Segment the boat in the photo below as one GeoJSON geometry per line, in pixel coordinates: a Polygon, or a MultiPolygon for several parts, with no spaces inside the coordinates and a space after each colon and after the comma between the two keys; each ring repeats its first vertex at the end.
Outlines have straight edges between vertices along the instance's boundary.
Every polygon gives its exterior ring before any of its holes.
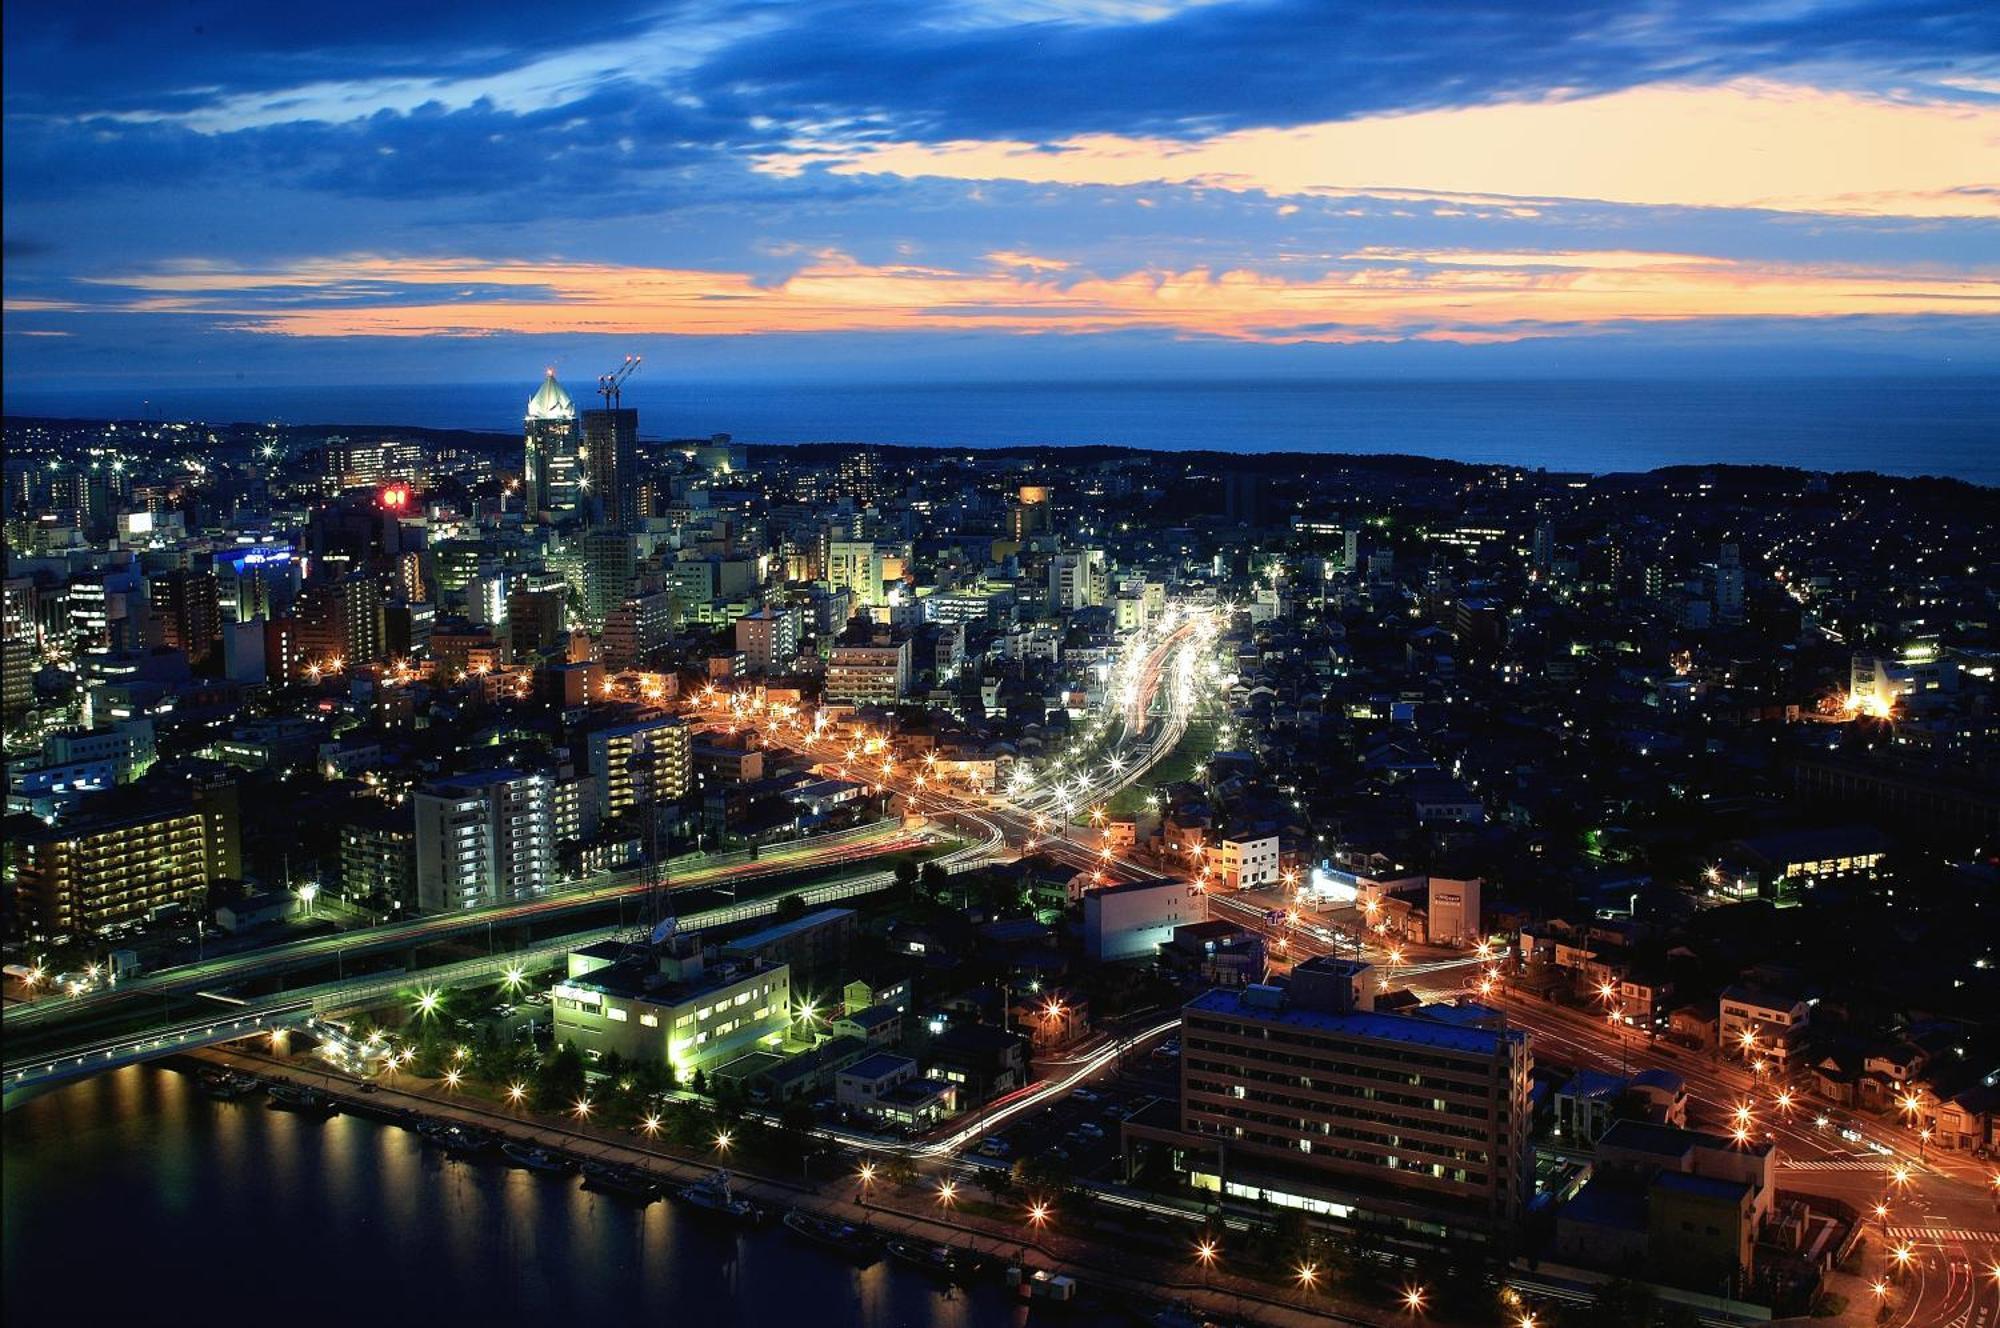
{"type": "Polygon", "coordinates": [[[568,1173],[573,1167],[573,1162],[566,1156],[537,1147],[514,1142],[506,1142],[501,1145],[500,1151],[510,1163],[531,1170],[552,1173],[568,1173]]]}
{"type": "Polygon", "coordinates": [[[824,1217],[795,1208],[785,1214],[784,1224],[796,1234],[811,1242],[833,1250],[858,1263],[865,1264],[873,1263],[879,1256],[878,1243],[873,1233],[867,1229],[833,1218],[824,1217]]]}
{"type": "Polygon", "coordinates": [[[268,1087],[269,1104],[275,1108],[323,1118],[334,1114],[339,1105],[320,1090],[309,1086],[278,1083],[268,1087]]]}
{"type": "Polygon", "coordinates": [[[419,1126],[419,1133],[427,1144],[441,1148],[447,1155],[457,1158],[472,1159],[488,1155],[495,1151],[495,1139],[484,1132],[454,1123],[431,1121],[419,1126]]]}
{"type": "Polygon", "coordinates": [[[726,1171],[717,1171],[710,1176],[682,1187],[676,1193],[676,1198],[702,1214],[742,1226],[757,1226],[763,1219],[762,1209],[750,1200],[734,1195],[730,1187],[730,1174],[726,1171]]]}
{"type": "Polygon", "coordinates": [[[950,1246],[898,1237],[885,1242],[885,1249],[892,1258],[940,1277],[961,1282],[977,1275],[984,1268],[984,1260],[974,1252],[950,1246]]]}
{"type": "Polygon", "coordinates": [[[260,1081],[249,1075],[218,1068],[207,1068],[197,1074],[198,1085],[204,1094],[218,1100],[235,1100],[255,1092],[260,1086],[260,1081]]]}
{"type": "Polygon", "coordinates": [[[406,1128],[416,1125],[420,1118],[414,1110],[391,1105],[366,1098],[355,1098],[342,1100],[341,1108],[346,1114],[406,1128]]]}
{"type": "Polygon", "coordinates": [[[658,1181],[650,1174],[636,1167],[619,1165],[601,1161],[587,1161],[582,1166],[583,1188],[649,1204],[661,1197],[662,1190],[658,1181]]]}

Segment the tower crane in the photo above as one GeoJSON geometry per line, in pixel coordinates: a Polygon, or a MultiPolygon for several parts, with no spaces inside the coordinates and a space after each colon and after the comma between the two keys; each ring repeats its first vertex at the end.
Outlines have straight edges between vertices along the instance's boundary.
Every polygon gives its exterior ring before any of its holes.
{"type": "Polygon", "coordinates": [[[637,355],[627,355],[619,368],[598,378],[597,393],[604,398],[608,409],[619,409],[622,383],[639,367],[642,357],[637,355]]]}

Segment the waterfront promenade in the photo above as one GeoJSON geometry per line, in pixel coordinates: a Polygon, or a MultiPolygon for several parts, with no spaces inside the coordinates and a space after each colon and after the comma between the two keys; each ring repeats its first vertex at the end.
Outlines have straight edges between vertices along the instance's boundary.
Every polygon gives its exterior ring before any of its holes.
{"type": "MultiPolygon", "coordinates": [[[[851,1176],[808,1185],[730,1167],[734,1191],[776,1210],[793,1207],[872,1226],[878,1233],[970,1248],[990,1259],[1068,1275],[1089,1291],[1147,1299],[1180,1301],[1210,1318],[1285,1328],[1326,1328],[1330,1323],[1385,1328],[1394,1318],[1316,1296],[1319,1305],[1218,1267],[1204,1275],[1192,1262],[1176,1264],[1045,1227],[1038,1233],[963,1211],[948,1214],[880,1183],[863,1203],[851,1176]]],[[[475,1125],[515,1140],[591,1159],[639,1167],[672,1187],[712,1175],[723,1164],[692,1159],[635,1138],[627,1131],[496,1106],[408,1079],[394,1085],[382,1084],[367,1096],[375,1104],[408,1108],[424,1118],[475,1125]]],[[[359,1099],[359,1082],[339,1073],[237,1048],[214,1048],[199,1053],[200,1059],[272,1080],[319,1087],[342,1099],[359,1099]]]]}

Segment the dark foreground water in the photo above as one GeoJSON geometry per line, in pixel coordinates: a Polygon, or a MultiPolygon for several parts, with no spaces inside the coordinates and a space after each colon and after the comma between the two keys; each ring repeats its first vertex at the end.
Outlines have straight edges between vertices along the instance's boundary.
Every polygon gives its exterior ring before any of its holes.
{"type": "Polygon", "coordinates": [[[441,1159],[407,1130],[339,1116],[321,1123],[267,1108],[261,1098],[215,1103],[171,1070],[135,1067],[75,1084],[17,1107],[4,1116],[4,1286],[7,1323],[242,1323],[244,1312],[270,1312],[269,1328],[414,1322],[624,1325],[810,1325],[814,1328],[996,1328],[1026,1319],[997,1284],[948,1295],[922,1274],[885,1262],[860,1271],[800,1244],[780,1228],[738,1237],[695,1223],[668,1201],[641,1209],[581,1190],[577,1180],[441,1159]]]}
{"type": "MultiPolygon", "coordinates": [[[[2000,485],[2000,379],[1981,377],[1427,381],[1336,380],[957,383],[722,384],[680,381],[661,375],[632,382],[623,403],[639,408],[643,436],[681,439],[725,432],[751,443],[851,442],[946,446],[1105,444],[1167,450],[1395,453],[1573,471],[1632,471],[1679,464],[1764,463],[1828,470],[1940,475],[2000,485]]],[[[152,392],[68,383],[59,392],[6,388],[7,414],[368,424],[517,431],[540,368],[532,367],[514,383],[293,387],[185,387],[152,392]]],[[[594,404],[587,379],[567,384],[581,406],[594,404]]]]}

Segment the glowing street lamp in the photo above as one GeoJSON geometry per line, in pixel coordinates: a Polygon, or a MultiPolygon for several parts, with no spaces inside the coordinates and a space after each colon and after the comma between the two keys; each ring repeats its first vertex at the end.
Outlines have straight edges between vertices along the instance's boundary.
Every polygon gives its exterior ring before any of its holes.
{"type": "Polygon", "coordinates": [[[526,971],[524,967],[517,965],[510,965],[503,971],[503,984],[511,991],[518,990],[526,981],[526,971]]]}
{"type": "Polygon", "coordinates": [[[1316,1289],[1320,1274],[1315,1263],[1308,1262],[1299,1264],[1295,1271],[1294,1277],[1302,1290],[1310,1291],[1316,1289]]]}
{"type": "Polygon", "coordinates": [[[937,1203],[948,1210],[955,1200],[957,1188],[955,1182],[948,1179],[940,1182],[937,1188],[937,1203]]]}
{"type": "Polygon", "coordinates": [[[525,1100],[526,1092],[526,1086],[519,1082],[513,1082],[506,1091],[506,1098],[510,1105],[519,1105],[525,1100]]]}
{"type": "Polygon", "coordinates": [[[433,1017],[437,1012],[441,998],[441,991],[432,988],[420,990],[415,1005],[416,1011],[421,1017],[428,1018],[433,1017]]]}
{"type": "Polygon", "coordinates": [[[580,1097],[575,1102],[572,1108],[572,1113],[580,1120],[587,1120],[593,1111],[593,1105],[587,1097],[580,1097]]]}
{"type": "Polygon", "coordinates": [[[464,1078],[458,1069],[454,1068],[446,1071],[443,1080],[447,1087],[454,1090],[458,1089],[464,1078]]]}
{"type": "Polygon", "coordinates": [[[732,1145],[732,1133],[725,1129],[717,1131],[714,1140],[714,1147],[719,1154],[726,1155],[732,1145]]]}
{"type": "Polygon", "coordinates": [[[1425,1301],[1425,1290],[1420,1286],[1411,1286],[1404,1290],[1402,1298],[1406,1311],[1414,1315],[1422,1311],[1425,1301]]]}
{"type": "Polygon", "coordinates": [[[1030,1203],[1027,1212],[1027,1220],[1038,1234],[1050,1219],[1049,1205],[1045,1202],[1037,1200],[1030,1203]]]}

